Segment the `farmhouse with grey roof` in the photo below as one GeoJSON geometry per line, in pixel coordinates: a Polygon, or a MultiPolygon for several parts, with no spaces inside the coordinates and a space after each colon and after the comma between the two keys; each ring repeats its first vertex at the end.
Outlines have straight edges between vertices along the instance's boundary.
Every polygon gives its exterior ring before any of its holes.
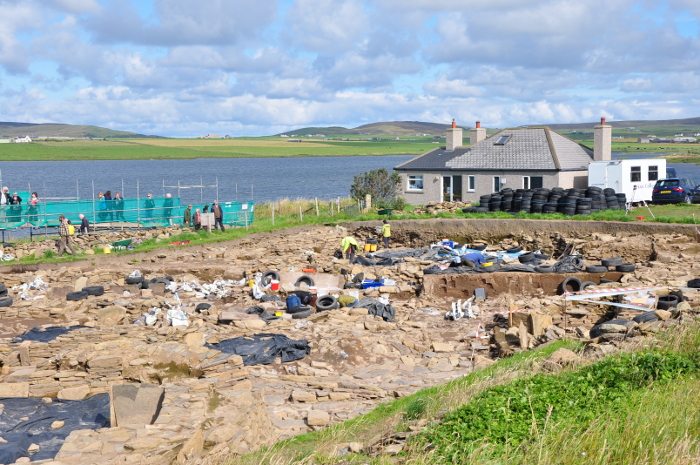
{"type": "Polygon", "coordinates": [[[410,204],[449,201],[479,201],[479,196],[496,192],[506,187],[514,189],[550,188],[558,186],[564,188],[585,188],[588,184],[587,173],[589,162],[611,159],[611,128],[602,117],[601,124],[594,127],[594,151],[546,127],[525,127],[504,129],[487,138],[485,129],[477,122],[476,127],[470,130],[470,147],[462,147],[462,129],[457,127],[455,121],[447,131],[447,142],[445,147],[440,147],[395,167],[402,177],[402,194],[410,204]]]}

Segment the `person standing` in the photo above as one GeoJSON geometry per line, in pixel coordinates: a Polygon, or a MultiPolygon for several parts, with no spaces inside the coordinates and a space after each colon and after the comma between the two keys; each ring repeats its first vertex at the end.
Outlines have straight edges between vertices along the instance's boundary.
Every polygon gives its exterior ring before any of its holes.
{"type": "Polygon", "coordinates": [[[126,221],[124,215],[124,200],[121,195],[120,192],[116,192],[113,200],[114,206],[116,213],[116,217],[117,221],[126,221]]]}
{"type": "Polygon", "coordinates": [[[191,227],[192,225],[192,205],[188,205],[184,212],[183,219],[183,227],[191,227]]]}
{"type": "Polygon", "coordinates": [[[172,218],[171,218],[173,206],[173,200],[170,193],[168,193],[165,195],[163,215],[165,217],[163,218],[167,225],[172,225],[172,218]]]}
{"type": "Polygon", "coordinates": [[[103,192],[99,192],[98,195],[98,206],[97,204],[98,216],[100,222],[104,222],[106,218],[106,213],[107,205],[104,196],[103,192]]]}
{"type": "Polygon", "coordinates": [[[81,235],[85,234],[89,234],[89,225],[90,227],[88,218],[83,215],[84,214],[79,214],[79,218],[81,219],[81,223],[79,231],[81,235]]]}
{"type": "Polygon", "coordinates": [[[390,226],[387,219],[383,220],[383,225],[381,231],[383,238],[384,243],[384,247],[385,249],[389,249],[389,241],[391,236],[390,227],[390,226]]]}
{"type": "Polygon", "coordinates": [[[35,226],[35,229],[39,229],[36,225],[37,220],[38,202],[39,204],[38,195],[36,192],[32,192],[29,202],[29,207],[28,211],[29,217],[29,222],[35,226]]]}
{"type": "Polygon", "coordinates": [[[11,211],[11,221],[16,222],[21,222],[21,216],[22,206],[21,208],[22,199],[17,192],[13,192],[12,196],[9,198],[9,202],[11,205],[10,209],[11,211]]]}
{"type": "Polygon", "coordinates": [[[67,220],[64,215],[60,215],[59,218],[60,223],[59,228],[59,237],[60,235],[58,250],[58,257],[62,256],[64,252],[69,249],[74,257],[76,254],[71,242],[67,220]]]}
{"type": "Polygon", "coordinates": [[[223,220],[223,211],[217,200],[214,200],[212,207],[212,212],[214,215],[214,230],[219,226],[222,232],[226,231],[225,230],[222,220],[223,220]]]}
{"type": "Polygon", "coordinates": [[[9,187],[3,187],[0,193],[0,222],[6,222],[6,213],[7,207],[9,203],[9,187]]]}
{"type": "Polygon", "coordinates": [[[153,211],[155,207],[155,202],[152,196],[153,195],[149,193],[145,201],[144,206],[145,211],[146,209],[145,215],[147,219],[151,220],[153,217],[153,211]]]}
{"type": "Polygon", "coordinates": [[[114,209],[113,201],[110,190],[107,190],[104,195],[104,197],[106,208],[106,213],[105,211],[106,216],[108,216],[110,222],[114,222],[114,218],[113,207],[114,209]]]}
{"type": "Polygon", "coordinates": [[[202,221],[200,210],[199,208],[196,208],[193,217],[193,223],[195,231],[199,231],[201,228],[201,219],[202,221]]]}
{"type": "Polygon", "coordinates": [[[350,263],[352,264],[354,260],[355,254],[358,249],[359,245],[355,238],[351,237],[352,236],[348,236],[342,239],[341,244],[342,249],[350,263]]]}

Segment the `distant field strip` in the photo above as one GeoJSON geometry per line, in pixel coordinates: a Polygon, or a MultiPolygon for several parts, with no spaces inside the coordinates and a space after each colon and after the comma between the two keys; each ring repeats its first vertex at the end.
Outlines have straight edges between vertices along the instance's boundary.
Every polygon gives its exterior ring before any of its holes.
{"type": "Polygon", "coordinates": [[[102,140],[49,141],[27,144],[0,144],[0,161],[35,161],[137,159],[181,159],[243,157],[283,157],[417,155],[437,147],[437,144],[415,141],[383,141],[379,142],[361,141],[312,141],[297,143],[265,139],[256,140],[246,139],[215,140],[201,139],[137,139],[119,140],[102,140]]]}

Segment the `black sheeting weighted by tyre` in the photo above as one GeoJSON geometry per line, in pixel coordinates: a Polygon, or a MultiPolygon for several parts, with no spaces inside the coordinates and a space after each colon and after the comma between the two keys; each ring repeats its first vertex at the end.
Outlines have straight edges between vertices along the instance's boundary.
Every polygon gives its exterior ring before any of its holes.
{"type": "Polygon", "coordinates": [[[277,272],[273,270],[269,270],[262,275],[261,279],[262,285],[266,285],[270,284],[272,280],[280,281],[280,276],[277,272]]]}
{"type": "Polygon", "coordinates": [[[653,313],[655,312],[648,311],[636,316],[632,319],[633,322],[640,323],[653,321],[658,320],[658,317],[653,313]]]}
{"type": "Polygon", "coordinates": [[[206,347],[226,353],[240,355],[243,359],[244,365],[248,366],[261,364],[266,365],[272,363],[277,357],[281,357],[282,363],[298,360],[303,358],[312,351],[307,340],[293,340],[284,335],[267,333],[261,333],[254,335],[223,340],[216,344],[207,344],[206,347]]]}
{"type": "Polygon", "coordinates": [[[0,436],[6,441],[0,444],[0,464],[12,464],[22,457],[30,457],[34,461],[53,459],[62,447],[65,440],[72,431],[88,429],[96,430],[110,426],[110,405],[109,394],[103,393],[81,400],[67,400],[55,399],[50,403],[43,402],[41,398],[0,398],[0,402],[4,406],[0,421],[0,436]],[[33,443],[39,445],[41,450],[30,455],[26,449],[33,443]],[[64,426],[53,430],[50,425],[55,421],[64,421],[64,426]]]}
{"type": "Polygon", "coordinates": [[[593,338],[599,337],[603,334],[600,328],[603,324],[613,324],[617,325],[626,326],[629,330],[630,324],[630,320],[624,319],[615,319],[597,325],[592,328],[589,333],[590,337],[593,338]]]}
{"type": "Polygon", "coordinates": [[[312,315],[313,314],[313,310],[309,310],[307,311],[293,314],[292,317],[294,319],[303,319],[308,317],[312,315]]]}

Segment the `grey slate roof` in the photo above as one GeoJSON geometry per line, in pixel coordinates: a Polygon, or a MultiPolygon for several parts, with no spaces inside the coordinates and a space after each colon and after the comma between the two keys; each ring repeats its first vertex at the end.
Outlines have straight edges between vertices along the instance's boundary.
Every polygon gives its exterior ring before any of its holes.
{"type": "Polygon", "coordinates": [[[586,170],[589,162],[593,160],[593,151],[547,128],[516,128],[505,129],[469,148],[458,148],[452,152],[446,152],[443,146],[396,167],[397,170],[531,170],[586,170]],[[503,136],[511,136],[504,145],[494,145],[503,136]]]}

